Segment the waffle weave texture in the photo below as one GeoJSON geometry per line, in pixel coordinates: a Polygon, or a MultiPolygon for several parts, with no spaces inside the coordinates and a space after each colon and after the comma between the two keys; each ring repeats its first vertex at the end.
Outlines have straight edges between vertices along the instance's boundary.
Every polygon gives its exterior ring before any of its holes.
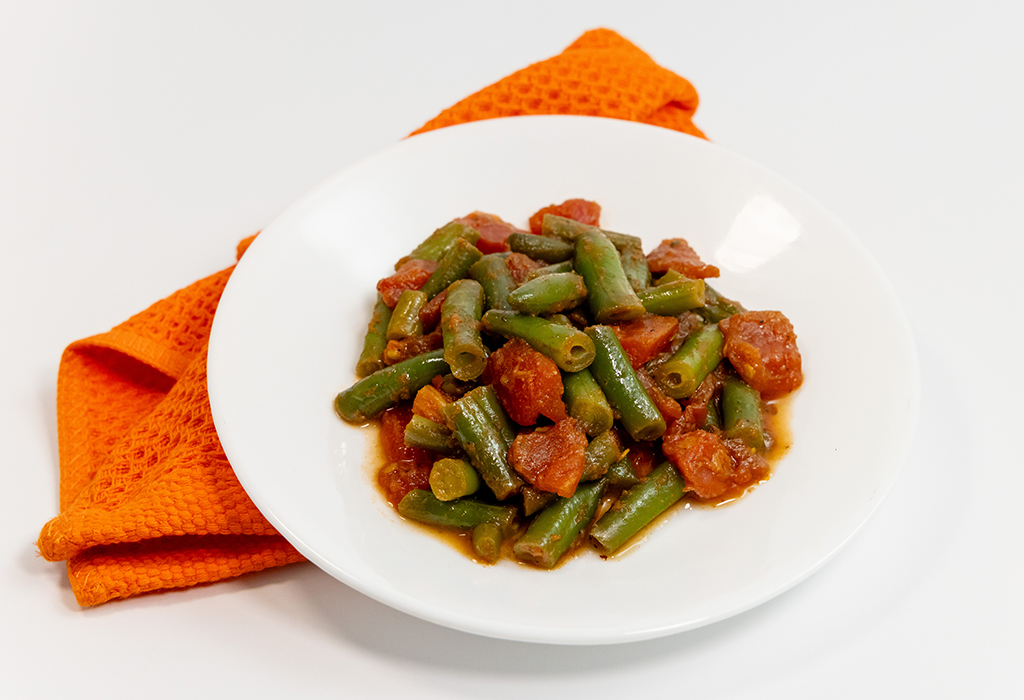
{"type": "MultiPolygon", "coordinates": [[[[60,472],[60,514],[43,527],[37,546],[46,560],[66,562],[72,589],[80,605],[88,606],[144,593],[217,581],[305,559],[259,513],[240,485],[216,436],[207,394],[206,354],[214,313],[233,266],[174,293],[105,333],[76,341],[63,352],[58,372],[57,401],[60,472]]],[[[534,114],[570,114],[608,117],[648,123],[703,137],[691,120],[699,100],[691,83],[656,64],[648,55],[613,31],[600,28],[586,33],[559,55],[516,72],[445,110],[414,134],[474,120],[534,114]]],[[[251,241],[239,243],[239,258],[251,241]]]]}

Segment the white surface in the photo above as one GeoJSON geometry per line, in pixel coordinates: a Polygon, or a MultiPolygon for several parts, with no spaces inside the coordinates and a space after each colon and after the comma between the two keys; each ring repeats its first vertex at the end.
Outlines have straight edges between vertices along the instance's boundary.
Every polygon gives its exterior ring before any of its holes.
{"type": "Polygon", "coordinates": [[[1021,344],[1019,262],[1024,256],[1019,207],[1024,178],[1024,50],[1019,34],[1024,9],[1015,2],[706,3],[516,3],[501,11],[477,2],[404,5],[210,3],[17,3],[0,4],[0,317],[4,331],[0,429],[5,479],[2,536],[0,677],[7,696],[97,698],[146,690],[147,698],[184,696],[514,698],[534,696],[595,697],[663,691],[704,698],[1017,698],[1024,694],[1024,564],[1022,558],[1024,472],[1017,440],[1024,377],[1014,355],[1021,344]],[[892,282],[911,320],[922,363],[922,414],[911,457],[889,499],[849,546],[801,586],[742,616],[662,640],[610,647],[554,647],[488,640],[425,623],[368,599],[307,564],[203,588],[80,610],[73,602],[62,566],[44,563],[34,552],[39,527],[58,509],[54,391],[59,352],[72,340],[107,329],[165,295],[230,263],[237,240],[265,225],[301,194],[339,168],[394,142],[450,104],[512,71],[558,52],[586,28],[612,26],[696,85],[702,100],[696,121],[714,140],[797,183],[853,230],[892,282]]]}
{"type": "Polygon", "coordinates": [[[244,488],[272,523],[306,556],[330,574],[381,602],[439,624],[502,639],[569,644],[619,643],[665,636],[733,616],[778,595],[816,570],[855,534],[888,494],[906,457],[919,401],[917,360],[906,322],[888,285],[853,236],[797,188],[715,144],[657,127],[589,117],[546,116],[491,120],[444,129],[402,141],[330,179],[268,225],[235,270],[219,305],[210,344],[208,367],[211,405],[219,436],[244,488]],[[791,401],[793,447],[768,481],[734,507],[678,512],[627,555],[605,562],[591,552],[550,573],[504,561],[483,568],[452,548],[406,525],[383,500],[367,465],[375,443],[363,429],[340,422],[330,407],[336,393],[352,384],[364,330],[376,296],[374,284],[436,227],[480,208],[524,228],[535,209],[578,195],[601,202],[604,226],[642,237],[646,251],[681,231],[706,261],[726,268],[715,289],[753,309],[782,309],[797,327],[807,380],[791,401]],[[850,343],[851,328],[875,339],[868,345],[850,343]]]}

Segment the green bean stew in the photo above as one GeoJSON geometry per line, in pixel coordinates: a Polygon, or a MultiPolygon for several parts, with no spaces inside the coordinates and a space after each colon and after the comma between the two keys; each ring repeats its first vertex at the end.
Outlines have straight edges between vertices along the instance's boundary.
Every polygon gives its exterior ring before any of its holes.
{"type": "Polygon", "coordinates": [[[792,324],[780,311],[751,311],[718,293],[706,281],[720,275],[681,238],[668,238],[645,256],[640,238],[599,228],[600,205],[577,198],[543,208],[530,218],[530,231],[521,230],[490,214],[476,212],[443,225],[395,265],[395,272],[381,279],[356,370],[358,381],[335,398],[335,411],[346,422],[379,424],[384,461],[376,477],[386,499],[404,518],[462,536],[475,560],[489,565],[505,557],[542,568],[553,568],[570,553],[591,545],[603,558],[622,549],[660,515],[679,502],[716,504],[733,500],[770,476],[770,465],[789,445],[776,403],[802,385],[802,365],[792,324]]]}

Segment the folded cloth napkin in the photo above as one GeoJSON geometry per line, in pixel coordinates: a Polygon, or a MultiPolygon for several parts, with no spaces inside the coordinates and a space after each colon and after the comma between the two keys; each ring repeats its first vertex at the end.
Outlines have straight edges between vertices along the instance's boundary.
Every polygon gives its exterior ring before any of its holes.
{"type": "MultiPolygon", "coordinates": [[[[219,299],[233,266],[182,289],[106,333],[75,341],[64,351],[58,370],[57,402],[60,473],[59,515],[44,526],[38,541],[39,552],[49,561],[65,561],[78,604],[88,606],[143,593],[212,582],[305,559],[259,513],[240,485],[216,436],[207,394],[206,359],[210,329],[219,299]]],[[[516,72],[447,109],[414,133],[481,119],[534,114],[571,114],[609,117],[648,123],[703,137],[691,120],[699,99],[691,83],[656,64],[648,55],[613,31],[600,28],[587,32],[560,54],[516,72]]],[[[239,243],[239,258],[250,241],[239,243]]]]}

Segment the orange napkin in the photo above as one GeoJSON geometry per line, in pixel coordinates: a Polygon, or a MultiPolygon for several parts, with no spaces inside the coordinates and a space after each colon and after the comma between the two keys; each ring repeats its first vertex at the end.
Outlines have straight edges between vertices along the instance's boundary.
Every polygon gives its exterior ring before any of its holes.
{"type": "MultiPolygon", "coordinates": [[[[239,484],[217,438],[207,397],[206,356],[211,325],[221,293],[234,267],[230,267],[173,294],[107,332],[72,343],[63,353],[58,372],[57,401],[60,468],[60,514],[44,526],[37,543],[44,559],[65,562],[78,604],[89,606],[142,593],[211,582],[304,559],[261,515],[239,484]]],[[[414,134],[474,120],[532,114],[569,114],[603,116],[658,125],[703,137],[691,120],[699,99],[690,82],[661,67],[629,41],[607,29],[586,32],[562,53],[512,74],[442,112],[414,134]]],[[[240,257],[251,238],[238,245],[240,257]]]]}

